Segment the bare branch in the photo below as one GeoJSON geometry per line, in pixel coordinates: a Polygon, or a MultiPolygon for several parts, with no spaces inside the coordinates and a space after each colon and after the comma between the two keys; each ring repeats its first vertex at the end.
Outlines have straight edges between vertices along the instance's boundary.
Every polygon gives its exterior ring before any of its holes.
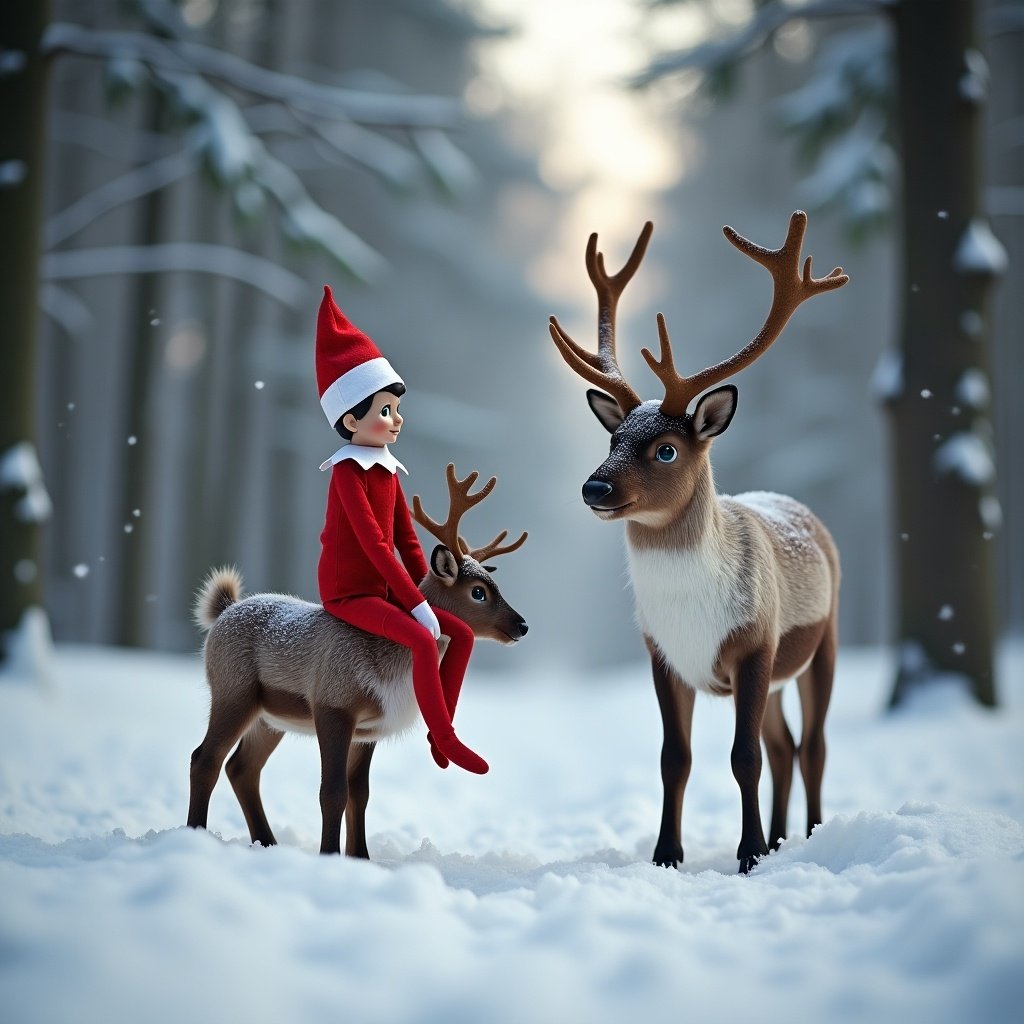
{"type": "Polygon", "coordinates": [[[106,158],[128,163],[141,161],[149,162],[171,154],[177,145],[165,135],[155,132],[146,132],[140,128],[128,129],[114,124],[108,118],[54,108],[49,114],[48,121],[49,138],[59,144],[80,146],[100,154],[106,158]]]}
{"type": "Polygon", "coordinates": [[[50,218],[45,225],[43,235],[45,248],[50,248],[66,240],[112,209],[164,187],[186,176],[194,170],[196,165],[196,152],[192,146],[133,170],[96,188],[50,218]]]}
{"type": "Polygon", "coordinates": [[[95,318],[90,308],[80,300],[73,290],[59,287],[51,283],[41,285],[39,296],[39,304],[43,312],[53,320],[71,337],[77,337],[85,333],[95,325],[95,318]]]}
{"type": "Polygon", "coordinates": [[[815,0],[799,5],[786,3],[776,0],[759,8],[746,24],[731,35],[720,39],[708,40],[686,49],[665,54],[651,63],[648,68],[631,79],[630,84],[635,87],[642,87],[668,75],[691,69],[707,74],[750,55],[765,45],[775,32],[793,20],[826,17],[850,16],[879,13],[889,6],[893,0],[815,0]]]}
{"type": "Polygon", "coordinates": [[[204,243],[165,243],[145,246],[117,246],[77,249],[48,254],[41,260],[41,275],[44,280],[55,281],[110,275],[141,273],[195,272],[228,277],[253,287],[289,307],[302,310],[309,301],[309,286],[304,280],[270,261],[243,251],[224,246],[204,243]]]}

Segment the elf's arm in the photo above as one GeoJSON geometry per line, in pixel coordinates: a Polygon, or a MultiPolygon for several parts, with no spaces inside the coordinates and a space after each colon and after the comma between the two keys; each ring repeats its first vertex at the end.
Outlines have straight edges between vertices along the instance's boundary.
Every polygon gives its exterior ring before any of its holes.
{"type": "Polygon", "coordinates": [[[424,553],[414,529],[410,514],[400,482],[396,481],[396,501],[394,511],[394,539],[403,563],[413,579],[421,581],[428,574],[428,567],[424,553]]]}
{"type": "MultiPolygon", "coordinates": [[[[388,547],[380,527],[373,514],[363,481],[362,474],[353,461],[346,461],[335,468],[332,483],[339,488],[339,494],[347,513],[355,535],[362,549],[374,567],[386,582],[398,603],[409,612],[424,602],[424,598],[410,575],[388,547]]],[[[427,572],[425,564],[423,574],[427,572]]]]}

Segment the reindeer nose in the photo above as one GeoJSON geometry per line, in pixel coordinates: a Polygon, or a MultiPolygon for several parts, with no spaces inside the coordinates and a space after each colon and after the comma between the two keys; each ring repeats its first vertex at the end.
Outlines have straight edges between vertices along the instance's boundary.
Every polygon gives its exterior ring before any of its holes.
{"type": "Polygon", "coordinates": [[[529,627],[527,623],[524,619],[520,619],[518,625],[519,630],[521,636],[525,636],[528,632],[529,627]]]}
{"type": "Polygon", "coordinates": [[[591,478],[583,485],[582,492],[584,502],[589,507],[599,504],[604,499],[613,492],[613,486],[605,481],[591,478]]]}

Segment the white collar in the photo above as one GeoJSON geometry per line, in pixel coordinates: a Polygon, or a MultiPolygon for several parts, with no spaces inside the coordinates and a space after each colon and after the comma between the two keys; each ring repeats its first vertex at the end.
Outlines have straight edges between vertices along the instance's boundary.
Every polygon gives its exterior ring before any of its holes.
{"type": "Polygon", "coordinates": [[[320,465],[320,471],[325,471],[340,462],[349,459],[357,462],[365,471],[378,464],[394,475],[397,469],[401,469],[403,473],[409,474],[406,467],[399,462],[386,446],[381,447],[356,445],[350,443],[345,445],[320,465]]]}

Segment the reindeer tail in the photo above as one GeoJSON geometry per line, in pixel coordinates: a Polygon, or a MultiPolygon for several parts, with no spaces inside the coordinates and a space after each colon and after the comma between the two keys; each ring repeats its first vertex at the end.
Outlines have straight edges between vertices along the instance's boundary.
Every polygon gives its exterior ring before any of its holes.
{"type": "Polygon", "coordinates": [[[192,617],[201,630],[207,631],[212,627],[220,615],[229,607],[238,601],[242,593],[243,583],[240,573],[232,566],[211,570],[197,594],[192,617]]]}

